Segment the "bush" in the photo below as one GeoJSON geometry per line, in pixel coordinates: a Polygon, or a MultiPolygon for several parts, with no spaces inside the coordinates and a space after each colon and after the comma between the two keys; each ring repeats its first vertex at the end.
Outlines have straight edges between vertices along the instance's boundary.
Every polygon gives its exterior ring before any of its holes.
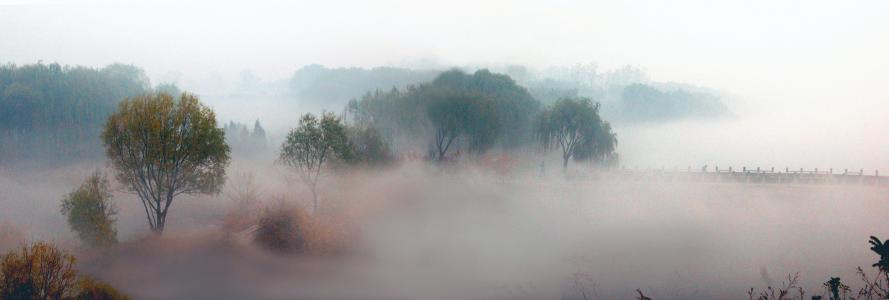
{"type": "Polygon", "coordinates": [[[52,245],[43,242],[39,242],[29,246],[22,247],[21,252],[13,251],[3,256],[0,262],[0,299],[68,299],[74,294],[76,275],[74,268],[75,258],[52,245]]]}
{"type": "Polygon", "coordinates": [[[131,299],[110,285],[106,283],[98,281],[90,277],[85,276],[80,279],[76,288],[79,290],[78,294],[73,298],[76,300],[126,300],[131,299]]]}
{"type": "Polygon", "coordinates": [[[282,201],[278,204],[267,207],[261,212],[258,222],[258,226],[254,236],[254,242],[268,249],[283,252],[301,252],[307,249],[307,244],[305,230],[308,226],[308,217],[304,210],[288,204],[282,201]]]}
{"type": "Polygon", "coordinates": [[[225,192],[226,196],[231,200],[232,204],[228,211],[223,218],[223,229],[227,232],[239,232],[249,228],[256,223],[260,206],[261,190],[255,182],[254,177],[251,173],[241,173],[232,178],[228,183],[228,187],[225,192]]]}
{"type": "Polygon", "coordinates": [[[17,299],[26,300],[37,299],[109,300],[130,299],[109,285],[85,276],[79,278],[74,269],[76,259],[62,250],[48,243],[38,242],[29,246],[25,246],[19,251],[12,251],[0,257],[0,299],[17,299]]]}
{"type": "Polygon", "coordinates": [[[67,216],[67,221],[72,230],[76,232],[83,243],[93,246],[106,246],[117,242],[114,216],[116,212],[112,202],[112,196],[109,191],[107,179],[101,173],[97,172],[87,178],[83,184],[64,198],[62,202],[62,213],[67,216]]]}

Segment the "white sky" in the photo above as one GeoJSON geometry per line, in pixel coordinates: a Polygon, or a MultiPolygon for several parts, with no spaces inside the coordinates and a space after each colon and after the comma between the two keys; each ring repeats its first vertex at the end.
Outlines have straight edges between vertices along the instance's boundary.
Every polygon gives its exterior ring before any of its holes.
{"type": "MultiPolygon", "coordinates": [[[[748,109],[786,126],[772,134],[770,127],[748,128],[757,140],[780,140],[787,135],[798,135],[796,142],[820,145],[852,144],[862,153],[889,152],[885,129],[889,127],[889,16],[889,1],[567,1],[312,1],[266,2],[195,1],[184,4],[174,1],[44,1],[0,0],[0,62],[31,63],[38,61],[98,66],[114,62],[132,63],[144,67],[155,83],[170,77],[201,78],[232,76],[247,68],[264,79],[284,79],[303,64],[318,63],[330,66],[408,65],[431,62],[442,65],[493,64],[515,63],[539,67],[594,62],[607,69],[629,64],[643,67],[653,80],[685,82],[724,90],[742,99],[733,105],[742,112],[748,109]]],[[[873,160],[889,168],[889,155],[874,155],[873,160]]],[[[739,134],[749,131],[742,125],[739,134]]]]}

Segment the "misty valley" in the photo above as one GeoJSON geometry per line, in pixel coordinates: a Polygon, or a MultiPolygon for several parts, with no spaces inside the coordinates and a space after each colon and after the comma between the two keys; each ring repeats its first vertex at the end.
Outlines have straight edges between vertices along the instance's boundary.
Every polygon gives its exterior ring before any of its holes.
{"type": "Polygon", "coordinates": [[[780,299],[837,293],[867,300],[886,296],[885,246],[876,238],[870,251],[867,237],[878,232],[889,206],[882,205],[886,183],[881,176],[847,171],[704,166],[641,169],[622,164],[619,145],[622,127],[630,131],[685,122],[717,122],[731,114],[716,92],[681,84],[663,85],[647,80],[642,70],[627,68],[598,74],[594,68],[575,67],[568,78],[558,69],[537,73],[518,66],[492,70],[330,69],[316,65],[301,68],[286,82],[261,84],[247,76],[236,90],[218,97],[241,102],[257,97],[286,109],[290,127],[282,131],[260,118],[249,124],[217,116],[212,101],[168,83],[152,85],[140,67],[117,64],[98,69],[38,63],[0,67],[2,142],[0,250],[4,252],[1,294],[10,299],[52,298],[103,299],[498,299],[735,298],[780,299]],[[27,268],[56,261],[51,270],[27,268]],[[297,113],[313,106],[322,113],[297,113]],[[60,274],[47,281],[40,272],[60,274]]]}
{"type": "Polygon", "coordinates": [[[148,1],[142,0],[0,0],[0,300],[248,299],[511,300],[591,300],[620,299],[889,300],[889,78],[889,1],[517,0],[148,1]]]}

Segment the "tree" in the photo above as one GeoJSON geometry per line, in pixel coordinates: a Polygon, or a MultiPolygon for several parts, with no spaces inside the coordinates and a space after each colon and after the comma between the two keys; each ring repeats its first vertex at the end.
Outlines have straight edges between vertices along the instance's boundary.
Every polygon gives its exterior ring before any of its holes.
{"type": "Polygon", "coordinates": [[[545,150],[558,147],[562,150],[563,170],[567,168],[568,161],[573,158],[582,159],[611,156],[617,143],[616,136],[611,132],[610,125],[606,122],[602,121],[598,114],[599,106],[587,98],[563,98],[554,103],[539,115],[537,126],[538,139],[545,150]]]}
{"type": "Polygon", "coordinates": [[[79,276],[75,270],[75,257],[53,245],[43,242],[38,242],[24,247],[19,251],[12,251],[0,257],[0,299],[35,300],[55,299],[88,300],[125,300],[130,298],[111,286],[87,276],[79,276]]]}
{"type": "Polygon", "coordinates": [[[225,143],[223,130],[217,127],[215,115],[211,109],[201,104],[198,97],[184,92],[175,102],[171,95],[164,93],[150,93],[121,101],[117,112],[108,117],[102,137],[107,155],[116,171],[116,179],[138,195],[142,202],[151,230],[158,234],[162,234],[169,209],[175,197],[182,194],[214,194],[219,192],[225,180],[225,169],[230,159],[230,147],[225,143]]]}
{"type": "Polygon", "coordinates": [[[348,133],[349,143],[353,157],[354,162],[371,166],[378,166],[390,163],[395,158],[393,158],[388,146],[380,134],[375,127],[348,127],[348,133]]]}
{"type": "Polygon", "coordinates": [[[117,242],[114,216],[116,212],[112,202],[112,196],[109,190],[107,180],[100,172],[96,172],[89,176],[81,186],[67,195],[62,202],[62,213],[67,216],[68,224],[78,235],[83,243],[93,246],[106,246],[117,242]]]}
{"type": "Polygon", "coordinates": [[[300,120],[298,127],[291,130],[282,145],[278,162],[291,168],[310,189],[313,197],[313,214],[317,213],[318,201],[317,187],[323,170],[331,159],[351,159],[351,154],[345,125],[331,113],[324,113],[320,120],[312,114],[304,114],[300,120]]]}
{"type": "Polygon", "coordinates": [[[25,246],[20,251],[13,251],[6,254],[0,260],[0,299],[65,299],[75,295],[76,273],[74,268],[75,258],[50,244],[41,241],[30,246],[25,246]]]}
{"type": "Polygon", "coordinates": [[[498,132],[498,125],[493,101],[480,93],[469,92],[452,89],[443,89],[436,93],[428,110],[429,119],[434,129],[433,145],[435,149],[435,158],[440,162],[444,160],[448,151],[457,139],[463,136],[466,140],[466,149],[470,152],[477,154],[482,154],[491,147],[496,140],[498,132]]]}

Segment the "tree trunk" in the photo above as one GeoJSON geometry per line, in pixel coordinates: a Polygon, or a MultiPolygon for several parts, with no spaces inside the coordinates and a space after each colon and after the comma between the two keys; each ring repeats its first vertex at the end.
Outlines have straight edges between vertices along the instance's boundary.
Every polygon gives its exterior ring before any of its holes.
{"type": "Polygon", "coordinates": [[[570,155],[563,155],[563,172],[566,172],[567,170],[567,166],[570,159],[570,155]]]}
{"type": "Polygon", "coordinates": [[[318,205],[318,197],[316,189],[317,189],[316,184],[313,184],[310,189],[312,193],[313,199],[313,204],[312,215],[317,215],[318,205]]]}

